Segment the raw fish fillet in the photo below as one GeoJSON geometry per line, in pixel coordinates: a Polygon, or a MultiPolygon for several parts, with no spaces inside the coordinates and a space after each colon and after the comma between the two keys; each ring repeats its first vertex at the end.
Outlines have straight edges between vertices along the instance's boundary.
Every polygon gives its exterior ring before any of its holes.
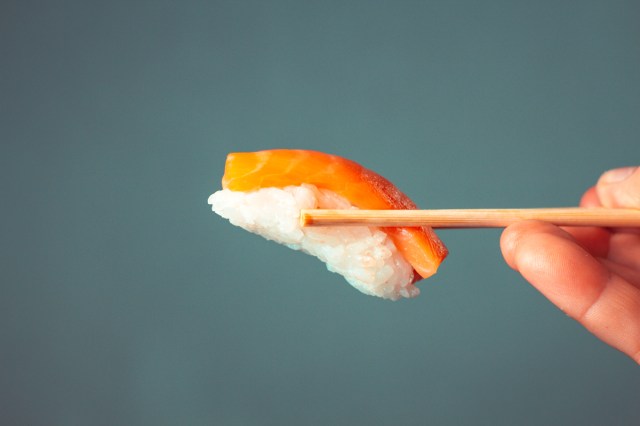
{"type": "MultiPolygon", "coordinates": [[[[352,205],[362,209],[417,209],[416,205],[394,185],[382,176],[350,160],[337,156],[315,151],[278,149],[255,152],[231,153],[227,157],[222,184],[224,189],[246,192],[269,187],[282,188],[307,184],[331,191],[349,200],[352,205]]],[[[430,227],[395,227],[381,228],[391,239],[404,258],[414,269],[419,277],[426,278],[436,273],[437,269],[448,253],[446,247],[430,227]]]]}

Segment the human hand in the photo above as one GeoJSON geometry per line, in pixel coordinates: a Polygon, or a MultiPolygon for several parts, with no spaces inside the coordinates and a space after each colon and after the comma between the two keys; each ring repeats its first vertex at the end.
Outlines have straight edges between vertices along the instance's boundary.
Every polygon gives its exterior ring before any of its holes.
{"type": "MultiPolygon", "coordinates": [[[[545,296],[567,314],[578,321],[600,339],[630,356],[640,365],[640,229],[609,230],[602,228],[560,228],[544,222],[534,221],[523,221],[505,228],[501,238],[501,250],[508,265],[519,272],[545,296]]],[[[596,185],[585,193],[580,203],[583,207],[640,208],[640,167],[616,169],[603,174],[596,185]]]]}

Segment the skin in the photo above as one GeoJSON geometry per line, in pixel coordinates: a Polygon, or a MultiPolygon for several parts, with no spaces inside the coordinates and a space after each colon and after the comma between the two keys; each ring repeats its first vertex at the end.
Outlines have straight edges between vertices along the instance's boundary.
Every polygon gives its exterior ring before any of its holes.
{"type": "MultiPolygon", "coordinates": [[[[523,221],[507,227],[501,236],[501,248],[505,261],[565,313],[579,322],[598,338],[631,357],[636,363],[640,364],[640,229],[562,228],[538,221],[523,221]]],[[[597,206],[640,209],[640,167],[611,170],[603,174],[595,186],[586,191],[580,203],[583,207],[597,206]]]]}

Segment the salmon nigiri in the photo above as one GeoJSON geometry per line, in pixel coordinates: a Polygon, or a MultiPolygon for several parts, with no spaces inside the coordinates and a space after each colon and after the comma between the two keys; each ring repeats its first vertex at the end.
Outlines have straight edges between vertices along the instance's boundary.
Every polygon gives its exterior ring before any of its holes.
{"type": "Polygon", "coordinates": [[[329,270],[340,273],[355,287],[364,293],[394,300],[403,297],[412,297],[420,293],[414,282],[433,275],[447,254],[447,249],[430,227],[392,227],[386,228],[358,227],[300,228],[299,209],[328,208],[400,209],[416,209],[416,205],[394,185],[382,176],[348,159],[315,151],[278,149],[265,151],[228,154],[221,189],[208,198],[214,211],[239,226],[270,239],[316,256],[326,263],[329,270]]]}

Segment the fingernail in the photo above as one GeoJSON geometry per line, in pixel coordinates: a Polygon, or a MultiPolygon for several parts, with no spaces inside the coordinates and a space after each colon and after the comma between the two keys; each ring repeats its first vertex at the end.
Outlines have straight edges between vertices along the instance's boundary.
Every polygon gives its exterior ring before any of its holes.
{"type": "Polygon", "coordinates": [[[616,183],[620,182],[624,180],[633,174],[637,167],[625,167],[611,170],[606,172],[601,176],[600,181],[607,184],[616,183]]]}

